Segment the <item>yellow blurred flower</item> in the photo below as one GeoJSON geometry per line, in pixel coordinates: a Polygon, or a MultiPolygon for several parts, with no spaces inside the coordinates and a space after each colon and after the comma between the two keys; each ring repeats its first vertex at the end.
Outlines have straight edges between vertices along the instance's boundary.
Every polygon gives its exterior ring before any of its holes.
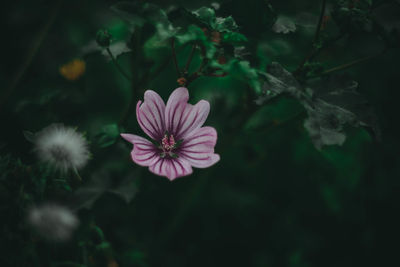
{"type": "Polygon", "coordinates": [[[84,61],[80,59],[75,59],[61,66],[59,70],[60,74],[66,79],[72,81],[74,81],[78,79],[85,73],[86,65],[84,61]]]}

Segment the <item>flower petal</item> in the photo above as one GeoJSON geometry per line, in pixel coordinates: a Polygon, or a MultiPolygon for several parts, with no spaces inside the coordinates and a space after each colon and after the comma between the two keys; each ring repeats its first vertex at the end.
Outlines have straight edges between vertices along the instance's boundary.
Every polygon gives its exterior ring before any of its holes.
{"type": "Polygon", "coordinates": [[[159,140],[163,135],[165,131],[165,124],[164,120],[165,112],[165,104],[159,95],[155,92],[151,90],[147,90],[144,95],[144,102],[139,101],[137,104],[136,113],[138,122],[144,132],[150,137],[155,140],[159,140]]]}
{"type": "Polygon", "coordinates": [[[210,105],[208,101],[203,100],[199,101],[196,105],[192,105],[187,103],[189,96],[188,90],[184,87],[180,87],[175,90],[171,95],[167,103],[165,111],[165,115],[166,129],[178,139],[183,139],[193,131],[201,127],[204,123],[208,116],[210,109],[210,105]]]}
{"type": "Polygon", "coordinates": [[[202,126],[206,120],[208,116],[210,109],[210,105],[208,101],[202,100],[197,103],[197,104],[193,106],[188,103],[184,112],[181,116],[182,118],[179,122],[177,126],[176,125],[177,131],[175,132],[177,140],[184,139],[188,136],[194,131],[202,126]]]}
{"type": "Polygon", "coordinates": [[[193,172],[192,168],[188,161],[185,160],[180,158],[159,158],[153,165],[149,167],[149,170],[153,173],[160,176],[164,176],[171,180],[171,181],[177,178],[189,175],[193,172]]]}
{"type": "Polygon", "coordinates": [[[180,158],[187,160],[193,167],[202,168],[210,167],[214,164],[219,161],[220,157],[218,154],[214,154],[214,149],[217,139],[217,134],[216,130],[212,127],[202,127],[198,129],[193,131],[188,138],[185,139],[180,148],[179,153],[180,158]]]}
{"type": "Polygon", "coordinates": [[[144,138],[136,135],[130,134],[121,134],[122,137],[126,140],[134,145],[133,149],[131,152],[131,157],[133,161],[137,164],[141,166],[150,166],[154,164],[160,157],[157,149],[151,142],[144,138]]]}
{"type": "Polygon", "coordinates": [[[189,98],[189,94],[187,89],[183,87],[179,87],[173,91],[168,100],[167,103],[165,111],[165,124],[166,128],[170,133],[175,134],[176,126],[177,126],[179,121],[182,117],[184,111],[187,105],[188,105],[187,102],[189,98]]]}

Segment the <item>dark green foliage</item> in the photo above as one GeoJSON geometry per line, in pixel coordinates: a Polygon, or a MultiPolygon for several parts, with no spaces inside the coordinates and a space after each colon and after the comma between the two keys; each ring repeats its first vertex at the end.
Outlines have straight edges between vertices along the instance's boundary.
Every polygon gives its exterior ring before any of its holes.
{"type": "MultiPolygon", "coordinates": [[[[290,267],[351,266],[398,266],[398,227],[400,223],[398,212],[400,180],[398,105],[400,97],[398,82],[400,7],[398,0],[340,0],[280,1],[276,0],[172,1],[33,1],[8,2],[0,12],[7,41],[2,42],[3,54],[0,75],[0,115],[2,126],[0,133],[0,211],[1,223],[0,266],[78,266],[82,267],[151,266],[286,266],[290,267]],[[188,87],[191,105],[203,99],[209,101],[211,109],[205,125],[214,127],[219,134],[215,151],[222,157],[219,163],[207,169],[194,168],[192,175],[171,182],[132,162],[131,155],[132,145],[121,138],[121,132],[145,136],[137,123],[135,109],[146,89],[154,90],[166,101],[173,89],[181,86],[188,87]],[[34,145],[35,133],[54,123],[62,123],[76,128],[88,139],[91,158],[83,169],[60,172],[39,163],[34,145]],[[27,217],[31,207],[47,203],[58,203],[68,208],[79,217],[80,226],[67,243],[49,242],[30,226],[27,217]],[[77,58],[85,62],[82,75],[74,81],[62,74],[59,68],[77,58]],[[277,32],[273,27],[279,17],[291,22],[291,31],[277,32]]],[[[183,140],[176,140],[176,149],[182,145],[183,140]]],[[[150,140],[158,147],[159,141],[150,140]]]]}

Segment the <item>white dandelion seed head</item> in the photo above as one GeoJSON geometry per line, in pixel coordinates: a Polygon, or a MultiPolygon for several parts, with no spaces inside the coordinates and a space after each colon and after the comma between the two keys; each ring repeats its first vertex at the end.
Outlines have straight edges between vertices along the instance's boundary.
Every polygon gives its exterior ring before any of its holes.
{"type": "Polygon", "coordinates": [[[296,31],[296,26],[294,22],[289,18],[285,16],[279,16],[276,21],[274,25],[272,26],[272,30],[277,33],[281,33],[285,34],[296,31]]]}
{"type": "Polygon", "coordinates": [[[79,224],[79,221],[75,214],[68,209],[64,207],[54,204],[45,204],[38,207],[33,207],[29,210],[28,215],[28,222],[35,231],[44,238],[50,241],[57,241],[55,242],[67,241],[72,235],[72,234],[79,224]]]}
{"type": "Polygon", "coordinates": [[[36,134],[34,142],[36,151],[40,160],[49,163],[57,169],[64,171],[71,169],[79,169],[85,166],[88,160],[90,155],[87,142],[83,135],[77,132],[74,128],[66,127],[62,124],[52,124],[36,134]]]}

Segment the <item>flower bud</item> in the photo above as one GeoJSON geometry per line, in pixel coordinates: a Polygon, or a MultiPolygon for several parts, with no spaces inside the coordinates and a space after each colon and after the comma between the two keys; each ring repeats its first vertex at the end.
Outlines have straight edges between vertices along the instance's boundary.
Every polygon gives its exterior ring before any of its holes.
{"type": "Polygon", "coordinates": [[[96,35],[96,41],[99,46],[106,48],[110,46],[112,36],[111,35],[107,30],[99,30],[96,35]]]}

